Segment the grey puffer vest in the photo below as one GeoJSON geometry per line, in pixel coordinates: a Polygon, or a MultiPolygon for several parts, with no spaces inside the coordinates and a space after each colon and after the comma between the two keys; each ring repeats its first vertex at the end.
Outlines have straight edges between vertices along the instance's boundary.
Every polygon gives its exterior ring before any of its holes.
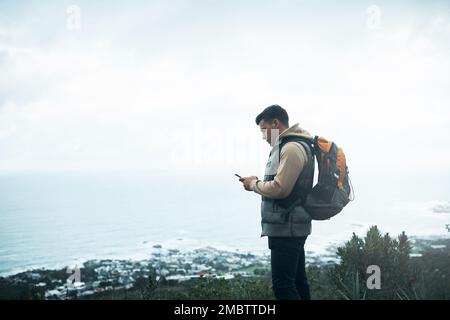
{"type": "Polygon", "coordinates": [[[312,187],[314,175],[314,158],[308,143],[302,138],[295,136],[286,136],[279,141],[273,148],[269,156],[265,172],[264,181],[270,181],[274,179],[279,165],[281,150],[284,145],[289,142],[300,143],[306,151],[308,160],[295,183],[294,187],[290,194],[285,198],[281,199],[271,199],[263,196],[261,206],[261,219],[262,230],[261,237],[265,236],[276,237],[297,237],[306,236],[311,233],[311,217],[301,204],[303,199],[312,187]]]}

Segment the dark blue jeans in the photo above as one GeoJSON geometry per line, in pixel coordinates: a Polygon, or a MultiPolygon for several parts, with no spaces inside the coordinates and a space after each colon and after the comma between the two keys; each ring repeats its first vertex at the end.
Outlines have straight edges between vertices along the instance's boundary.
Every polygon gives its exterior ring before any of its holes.
{"type": "Polygon", "coordinates": [[[305,269],[305,257],[304,246],[307,236],[303,237],[268,237],[268,244],[271,251],[272,285],[274,293],[276,299],[281,300],[296,300],[301,299],[306,300],[310,300],[310,292],[305,269]]]}

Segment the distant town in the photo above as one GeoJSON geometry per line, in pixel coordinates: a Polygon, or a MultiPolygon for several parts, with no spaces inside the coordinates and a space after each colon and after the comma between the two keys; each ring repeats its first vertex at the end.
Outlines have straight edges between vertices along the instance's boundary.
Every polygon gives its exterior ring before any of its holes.
{"type": "Polygon", "coordinates": [[[183,252],[177,249],[165,249],[160,245],[154,245],[149,259],[137,261],[131,260],[90,260],[78,267],[67,268],[60,270],[49,270],[41,269],[20,273],[16,275],[0,279],[4,287],[20,287],[20,285],[34,285],[35,293],[46,299],[67,299],[73,297],[81,298],[107,291],[129,289],[133,288],[138,278],[148,278],[152,269],[156,273],[156,281],[162,280],[168,283],[177,283],[197,278],[208,277],[231,279],[238,275],[244,277],[255,277],[255,270],[269,268],[270,256],[220,250],[211,247],[201,248],[183,252]]]}

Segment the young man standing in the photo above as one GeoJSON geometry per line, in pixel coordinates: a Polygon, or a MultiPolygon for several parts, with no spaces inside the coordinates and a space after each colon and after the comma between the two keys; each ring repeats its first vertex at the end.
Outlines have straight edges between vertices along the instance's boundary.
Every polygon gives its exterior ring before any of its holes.
{"type": "Polygon", "coordinates": [[[254,191],[262,196],[261,211],[261,219],[262,230],[261,237],[268,236],[268,245],[271,252],[272,285],[275,297],[282,300],[293,299],[310,300],[310,292],[305,270],[305,256],[304,245],[307,237],[311,232],[311,217],[301,205],[302,198],[312,186],[314,173],[314,159],[308,144],[301,141],[312,139],[311,135],[297,124],[289,127],[289,118],[286,110],[276,104],[268,107],[256,117],[256,123],[263,133],[263,137],[272,147],[266,167],[263,182],[254,176],[241,178],[240,180],[247,191],[254,191]]]}

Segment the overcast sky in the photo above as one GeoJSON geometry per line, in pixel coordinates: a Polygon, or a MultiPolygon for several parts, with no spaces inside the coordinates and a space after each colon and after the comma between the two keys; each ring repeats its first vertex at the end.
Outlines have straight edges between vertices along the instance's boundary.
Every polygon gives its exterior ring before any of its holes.
{"type": "Polygon", "coordinates": [[[439,166],[448,169],[450,153],[450,5],[445,1],[351,1],[339,6],[333,1],[191,1],[0,1],[0,171],[94,170],[153,170],[160,167],[172,172],[187,170],[228,169],[245,174],[262,173],[269,149],[253,119],[264,107],[276,103],[286,108],[293,124],[297,122],[312,134],[322,135],[336,141],[346,152],[352,170],[358,172],[388,170],[412,172],[439,166]]]}

